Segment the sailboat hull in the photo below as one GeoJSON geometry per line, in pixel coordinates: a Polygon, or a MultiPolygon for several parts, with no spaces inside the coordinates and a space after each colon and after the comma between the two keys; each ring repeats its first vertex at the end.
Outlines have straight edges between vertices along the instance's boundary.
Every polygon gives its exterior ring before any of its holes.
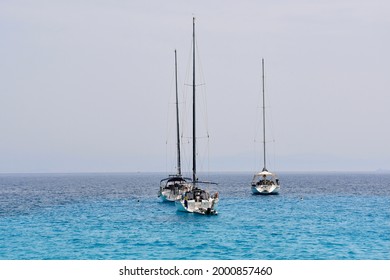
{"type": "Polygon", "coordinates": [[[181,199],[182,196],[181,192],[180,194],[174,194],[169,190],[165,191],[163,191],[159,193],[159,196],[163,202],[173,202],[181,199]]]}
{"type": "Polygon", "coordinates": [[[280,186],[281,185],[252,185],[251,190],[253,195],[275,195],[279,194],[280,186]]]}
{"type": "Polygon", "coordinates": [[[181,212],[194,213],[204,215],[216,215],[218,214],[216,210],[218,202],[218,199],[212,199],[208,200],[204,200],[197,202],[194,200],[189,200],[186,202],[183,200],[179,200],[175,201],[175,206],[176,204],[177,211],[181,212]]]}

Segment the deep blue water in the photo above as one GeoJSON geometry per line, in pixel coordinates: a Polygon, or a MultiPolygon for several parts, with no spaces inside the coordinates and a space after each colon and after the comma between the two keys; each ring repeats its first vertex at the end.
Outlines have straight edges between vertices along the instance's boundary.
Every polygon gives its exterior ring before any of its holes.
{"type": "Polygon", "coordinates": [[[268,259],[272,260],[339,259],[390,259],[390,174],[363,174],[321,173],[317,174],[291,173],[279,174],[281,182],[281,194],[276,196],[252,196],[250,189],[251,173],[233,173],[211,174],[209,178],[220,183],[212,188],[220,192],[219,215],[210,217],[177,212],[173,204],[160,202],[157,196],[159,181],[165,174],[128,173],[120,174],[0,174],[0,259],[20,260],[31,259],[135,259],[268,259]]]}

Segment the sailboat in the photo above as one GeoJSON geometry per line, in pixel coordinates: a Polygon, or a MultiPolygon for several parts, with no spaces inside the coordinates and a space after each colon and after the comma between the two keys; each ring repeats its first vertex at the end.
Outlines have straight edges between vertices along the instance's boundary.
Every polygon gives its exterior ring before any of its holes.
{"type": "Polygon", "coordinates": [[[173,202],[181,198],[184,193],[192,188],[192,185],[188,182],[192,179],[183,177],[181,171],[181,152],[180,148],[181,144],[180,139],[179,116],[178,94],[177,77],[177,53],[175,49],[175,74],[176,96],[176,131],[177,143],[176,141],[177,147],[177,173],[161,180],[160,183],[160,188],[158,193],[158,197],[162,198],[162,201],[166,201],[173,202]]]}
{"type": "Polygon", "coordinates": [[[195,18],[193,18],[193,82],[192,86],[193,94],[193,120],[192,141],[193,139],[192,154],[192,180],[190,183],[192,186],[192,188],[183,194],[180,200],[176,200],[175,203],[177,210],[182,212],[195,213],[205,215],[217,215],[217,205],[219,200],[217,192],[212,195],[205,189],[201,189],[201,185],[210,184],[215,184],[215,183],[203,181],[198,180],[196,172],[196,101],[196,93],[195,64],[195,18]]]}
{"type": "Polygon", "coordinates": [[[263,108],[263,167],[262,171],[255,174],[252,180],[251,186],[251,190],[253,194],[266,195],[274,194],[278,194],[280,189],[279,179],[276,174],[268,171],[266,165],[266,144],[265,113],[265,100],[264,77],[264,59],[262,59],[262,86],[263,108]]]}

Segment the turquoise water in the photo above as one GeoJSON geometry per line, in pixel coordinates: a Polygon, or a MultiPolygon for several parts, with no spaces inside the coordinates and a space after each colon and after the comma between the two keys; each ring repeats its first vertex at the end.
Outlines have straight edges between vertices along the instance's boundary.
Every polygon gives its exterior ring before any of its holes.
{"type": "Polygon", "coordinates": [[[220,192],[219,215],[210,217],[177,212],[173,204],[160,202],[157,196],[159,181],[165,174],[130,173],[126,174],[74,174],[0,175],[0,259],[20,260],[31,259],[135,259],[285,259],[289,260],[304,259],[390,259],[390,174],[345,174],[337,173],[303,174],[281,173],[281,194],[277,196],[252,196],[250,189],[251,173],[210,174],[211,179],[220,183],[212,188],[220,192]]]}

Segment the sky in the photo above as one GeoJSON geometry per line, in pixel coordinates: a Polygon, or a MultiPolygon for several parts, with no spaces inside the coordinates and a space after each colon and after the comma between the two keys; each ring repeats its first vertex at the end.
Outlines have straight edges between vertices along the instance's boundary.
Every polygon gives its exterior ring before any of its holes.
{"type": "Polygon", "coordinates": [[[278,171],[363,171],[390,170],[390,53],[390,19],[388,15],[390,2],[386,0],[305,0],[289,1],[175,0],[169,1],[87,0],[0,0],[0,173],[31,172],[170,172],[175,170],[174,132],[174,49],[178,50],[178,64],[184,170],[190,171],[190,83],[189,75],[192,33],[192,18],[196,16],[196,31],[200,73],[199,94],[199,136],[209,135],[208,141],[199,139],[200,167],[208,171],[254,171],[262,169],[261,90],[261,59],[265,58],[265,77],[268,167],[278,171]]]}

